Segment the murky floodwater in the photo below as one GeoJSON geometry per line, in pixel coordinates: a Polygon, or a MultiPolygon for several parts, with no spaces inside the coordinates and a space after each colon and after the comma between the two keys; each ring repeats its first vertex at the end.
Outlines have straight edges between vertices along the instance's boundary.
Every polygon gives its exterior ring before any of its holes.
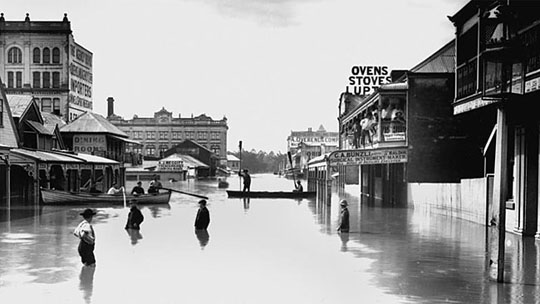
{"type": "MultiPolygon", "coordinates": [[[[539,245],[533,240],[524,241],[509,234],[507,245],[507,284],[499,284],[487,280],[485,270],[485,235],[482,227],[472,223],[411,210],[359,206],[357,199],[349,195],[352,233],[339,235],[335,231],[339,208],[334,194],[332,207],[314,200],[262,199],[228,199],[223,189],[218,189],[215,182],[194,182],[174,184],[178,189],[208,195],[211,223],[207,234],[196,234],[193,228],[198,199],[175,193],[169,206],[142,207],[145,220],[139,233],[130,233],[124,229],[128,210],[120,207],[99,208],[93,223],[97,235],[96,250],[97,267],[82,267],[77,251],[78,240],[71,233],[80,220],[81,207],[44,207],[37,216],[0,223],[0,303],[540,303],[539,245]]],[[[253,190],[287,190],[293,188],[292,181],[270,175],[253,175],[253,190]]],[[[230,178],[230,189],[239,189],[239,183],[236,178],[230,178]]]]}

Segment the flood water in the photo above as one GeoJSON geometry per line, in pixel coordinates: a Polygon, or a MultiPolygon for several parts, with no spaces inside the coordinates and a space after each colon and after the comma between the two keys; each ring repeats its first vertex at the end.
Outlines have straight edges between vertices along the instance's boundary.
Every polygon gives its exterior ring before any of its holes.
{"type": "MultiPolygon", "coordinates": [[[[191,181],[163,185],[208,196],[211,222],[207,233],[195,233],[193,226],[198,198],[174,193],[169,206],[140,207],[145,219],[138,233],[124,230],[128,209],[121,206],[99,208],[92,224],[96,233],[96,267],[82,266],[77,251],[78,240],[71,233],[81,219],[79,214],[85,207],[77,206],[61,207],[45,206],[33,216],[15,220],[0,222],[0,303],[540,303],[539,243],[533,239],[523,240],[511,234],[507,235],[507,283],[501,284],[487,279],[484,228],[477,224],[409,209],[398,209],[359,205],[358,198],[350,193],[334,194],[331,205],[315,200],[265,199],[228,199],[224,189],[218,189],[216,181],[191,181]],[[350,204],[351,232],[347,234],[336,234],[340,198],[347,198],[350,204]]],[[[274,175],[253,175],[252,190],[291,190],[294,182],[274,175]]],[[[237,190],[240,186],[238,178],[229,178],[230,189],[237,190]]]]}

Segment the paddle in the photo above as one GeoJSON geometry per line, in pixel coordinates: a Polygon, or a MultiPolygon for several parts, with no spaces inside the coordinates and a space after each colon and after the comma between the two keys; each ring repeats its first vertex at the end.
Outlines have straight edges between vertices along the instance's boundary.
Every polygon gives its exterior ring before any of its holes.
{"type": "Polygon", "coordinates": [[[293,181],[296,189],[296,184],[294,170],[292,162],[292,158],[291,153],[290,151],[286,152],[288,153],[288,158],[291,166],[291,170],[293,177],[293,181]]]}
{"type": "Polygon", "coordinates": [[[204,199],[208,199],[208,197],[200,195],[187,192],[186,192],[179,190],[169,188],[161,187],[158,189],[162,189],[166,190],[183,194],[189,195],[200,198],[204,199]]]}

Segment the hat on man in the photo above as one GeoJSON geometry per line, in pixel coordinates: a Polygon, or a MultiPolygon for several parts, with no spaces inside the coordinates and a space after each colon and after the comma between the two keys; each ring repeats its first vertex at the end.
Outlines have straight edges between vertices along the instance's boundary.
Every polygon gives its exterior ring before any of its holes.
{"type": "Polygon", "coordinates": [[[198,204],[205,206],[206,206],[207,202],[207,201],[203,199],[199,201],[198,204]]]}
{"type": "Polygon", "coordinates": [[[343,200],[340,201],[340,205],[343,206],[348,206],[348,202],[347,201],[343,199],[343,200]]]}
{"type": "Polygon", "coordinates": [[[94,211],[93,210],[88,208],[89,209],[86,209],[82,212],[79,214],[82,215],[84,218],[95,215],[98,213],[94,211]]]}

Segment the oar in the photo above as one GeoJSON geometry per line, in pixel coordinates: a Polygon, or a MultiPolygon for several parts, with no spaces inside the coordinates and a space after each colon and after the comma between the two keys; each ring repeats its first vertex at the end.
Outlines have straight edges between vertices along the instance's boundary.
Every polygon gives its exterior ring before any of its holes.
{"type": "Polygon", "coordinates": [[[288,158],[291,166],[291,170],[293,177],[293,182],[295,186],[296,189],[295,175],[293,166],[292,162],[292,158],[291,153],[290,151],[286,152],[288,153],[288,158]]]}
{"type": "Polygon", "coordinates": [[[196,194],[191,193],[178,190],[169,188],[162,187],[158,189],[162,189],[166,190],[183,194],[189,195],[200,198],[204,199],[208,199],[208,197],[196,194]]]}

